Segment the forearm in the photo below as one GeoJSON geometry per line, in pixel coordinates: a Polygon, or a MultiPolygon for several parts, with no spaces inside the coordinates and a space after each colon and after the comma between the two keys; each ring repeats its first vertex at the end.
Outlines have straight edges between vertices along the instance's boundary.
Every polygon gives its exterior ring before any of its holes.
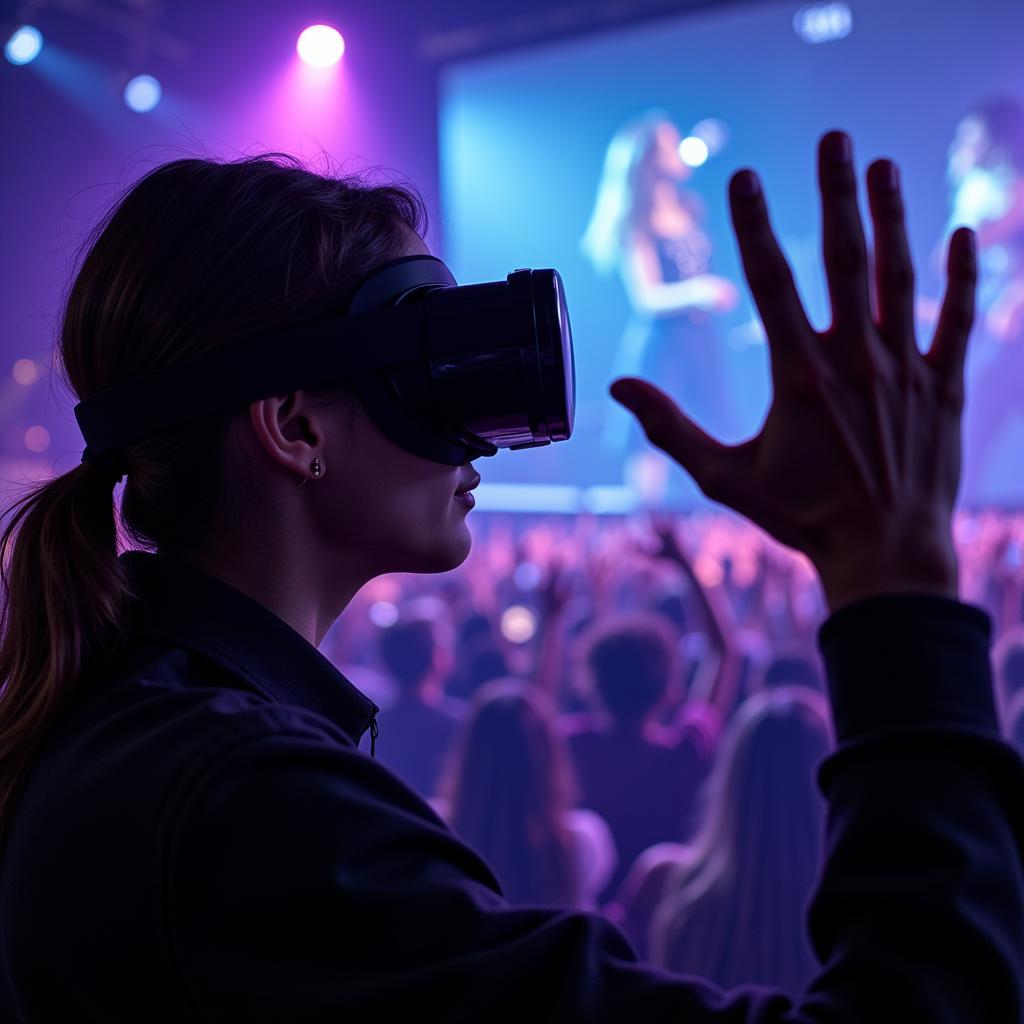
{"type": "Polygon", "coordinates": [[[642,284],[635,284],[630,290],[632,304],[637,311],[656,316],[661,316],[685,312],[699,307],[699,294],[692,278],[686,280],[670,282],[646,282],[642,284]]]}
{"type": "Polygon", "coordinates": [[[1020,758],[1000,742],[988,658],[988,619],[981,611],[941,597],[894,595],[851,604],[828,621],[821,632],[838,740],[838,751],[821,766],[820,783],[829,802],[827,860],[811,912],[811,933],[817,955],[832,966],[824,977],[844,990],[844,1007],[854,1020],[1017,1021],[1024,1010],[1024,885],[1021,868],[1021,838],[1024,828],[1020,799],[1024,778],[1020,758]]]}
{"type": "Polygon", "coordinates": [[[542,631],[535,670],[535,681],[537,686],[548,694],[557,703],[560,697],[563,653],[564,614],[560,609],[544,613],[542,620],[542,631]]]}

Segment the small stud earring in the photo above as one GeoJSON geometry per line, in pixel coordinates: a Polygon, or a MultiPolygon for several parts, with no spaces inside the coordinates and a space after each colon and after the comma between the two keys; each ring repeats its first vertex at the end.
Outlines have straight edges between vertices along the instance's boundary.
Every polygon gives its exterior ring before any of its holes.
{"type": "Polygon", "coordinates": [[[322,474],[322,466],[318,457],[311,462],[311,472],[314,479],[319,479],[322,474]]]}

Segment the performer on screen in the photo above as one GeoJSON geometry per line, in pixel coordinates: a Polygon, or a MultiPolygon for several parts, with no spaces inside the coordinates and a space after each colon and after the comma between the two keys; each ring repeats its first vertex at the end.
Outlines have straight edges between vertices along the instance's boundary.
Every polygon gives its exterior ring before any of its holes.
{"type": "MultiPolygon", "coordinates": [[[[704,229],[704,207],[698,195],[683,187],[694,172],[680,157],[681,132],[666,113],[653,109],[624,124],[615,134],[608,147],[593,212],[580,245],[599,273],[619,273],[629,299],[632,313],[620,339],[608,378],[637,374],[654,380],[680,403],[687,413],[711,431],[728,429],[722,349],[714,316],[734,309],[739,293],[731,281],[709,272],[712,244],[704,229]]],[[[653,458],[634,422],[621,409],[610,407],[599,438],[603,451],[624,460],[627,479],[644,472],[644,462],[653,458]]]]}
{"type": "Polygon", "coordinates": [[[964,429],[964,477],[961,492],[968,504],[982,504],[997,488],[997,446],[1012,417],[1024,414],[1024,193],[1024,105],[1012,98],[994,98],[980,104],[959,122],[949,152],[947,175],[951,190],[951,209],[946,236],[961,223],[975,228],[979,253],[978,331],[966,368],[967,388],[964,429]]]}

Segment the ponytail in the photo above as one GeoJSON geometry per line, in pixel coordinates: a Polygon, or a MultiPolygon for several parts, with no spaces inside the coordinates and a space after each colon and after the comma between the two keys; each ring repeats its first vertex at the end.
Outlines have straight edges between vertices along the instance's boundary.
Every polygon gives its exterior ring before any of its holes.
{"type": "Polygon", "coordinates": [[[35,487],[6,509],[3,518],[11,517],[0,538],[0,731],[0,842],[5,834],[16,796],[35,748],[102,653],[108,658],[121,644],[129,604],[133,596],[123,567],[117,560],[115,519],[110,475],[101,468],[83,464],[71,472],[35,487]]]}

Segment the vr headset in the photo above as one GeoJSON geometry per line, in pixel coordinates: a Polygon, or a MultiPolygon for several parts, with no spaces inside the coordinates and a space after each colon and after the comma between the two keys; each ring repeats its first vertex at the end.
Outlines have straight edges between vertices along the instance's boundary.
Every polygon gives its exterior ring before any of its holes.
{"type": "Polygon", "coordinates": [[[506,448],[519,450],[570,438],[575,412],[575,374],[571,331],[561,278],[555,270],[517,270],[504,281],[459,286],[445,264],[434,257],[416,255],[390,261],[369,274],[355,290],[345,316],[228,344],[192,360],[125,382],[78,403],[73,411],[87,444],[82,460],[114,460],[122,447],[182,423],[301,388],[323,388],[344,381],[350,384],[376,427],[404,450],[443,464],[460,465],[506,448]]]}

